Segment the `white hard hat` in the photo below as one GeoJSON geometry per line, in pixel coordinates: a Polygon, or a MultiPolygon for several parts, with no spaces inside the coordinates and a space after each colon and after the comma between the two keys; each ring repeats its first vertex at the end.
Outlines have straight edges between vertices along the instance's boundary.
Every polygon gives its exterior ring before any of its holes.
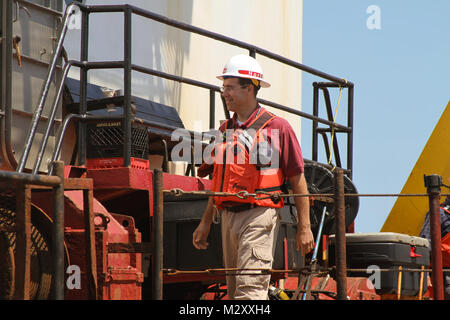
{"type": "Polygon", "coordinates": [[[225,66],[221,75],[217,76],[218,79],[222,80],[226,77],[236,77],[254,79],[259,81],[260,86],[265,88],[270,87],[269,83],[263,80],[263,74],[262,69],[258,62],[252,57],[247,55],[242,54],[240,55],[233,56],[225,66]]]}

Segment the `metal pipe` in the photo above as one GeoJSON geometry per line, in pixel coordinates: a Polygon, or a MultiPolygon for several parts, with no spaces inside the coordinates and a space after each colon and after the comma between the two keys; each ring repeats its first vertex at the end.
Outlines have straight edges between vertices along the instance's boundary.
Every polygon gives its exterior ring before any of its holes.
{"type": "Polygon", "coordinates": [[[178,21],[166,17],[131,5],[85,5],[79,4],[81,10],[94,13],[95,12],[119,12],[129,10],[136,14],[170,26],[172,26],[182,30],[194,33],[229,44],[249,50],[250,55],[260,54],[277,61],[333,82],[341,85],[350,86],[353,84],[352,83],[343,79],[323,72],[297,62],[266,50],[232,38],[178,21]]]}
{"type": "Polygon", "coordinates": [[[53,195],[54,199],[53,206],[53,223],[52,246],[52,261],[54,284],[54,288],[53,292],[54,296],[54,300],[64,300],[64,277],[65,273],[64,266],[64,163],[61,161],[55,161],[53,164],[55,174],[62,182],[53,188],[53,195]]]}
{"type": "Polygon", "coordinates": [[[24,169],[26,164],[26,160],[31,149],[31,146],[35,136],[48,93],[50,88],[52,76],[54,72],[57,62],[61,53],[62,47],[64,40],[68,27],[69,22],[71,17],[74,13],[77,6],[74,4],[72,4],[67,7],[66,12],[64,17],[64,21],[62,29],[47,72],[46,80],[43,84],[40,95],[39,101],[32,118],[30,127],[26,138],[24,151],[21,157],[16,170],[18,172],[22,172],[24,169]]]}
{"type": "MultiPolygon", "coordinates": [[[[54,150],[53,153],[51,161],[56,161],[58,158],[61,150],[62,144],[63,139],[65,135],[65,133],[71,120],[77,118],[82,118],[82,116],[80,115],[74,114],[70,114],[65,117],[61,127],[59,131],[58,136],[56,140],[56,145],[54,150]]],[[[48,172],[48,175],[52,175],[53,171],[53,166],[51,166],[48,172]]]]}
{"type": "Polygon", "coordinates": [[[30,300],[31,268],[31,192],[29,185],[22,185],[16,189],[16,237],[15,264],[15,269],[16,277],[14,287],[15,285],[15,299],[20,300],[30,300]]]}
{"type": "Polygon", "coordinates": [[[12,148],[12,138],[11,136],[12,132],[11,128],[12,118],[12,62],[13,40],[12,36],[13,24],[12,19],[12,1],[2,1],[2,13],[1,11],[2,19],[2,41],[1,45],[2,55],[1,67],[2,73],[2,86],[1,99],[2,105],[0,106],[4,112],[5,116],[2,120],[1,132],[4,136],[1,142],[4,146],[5,154],[2,155],[2,161],[6,162],[11,169],[13,169],[17,163],[12,148]]]}
{"type": "Polygon", "coordinates": [[[348,133],[351,129],[345,126],[317,117],[301,111],[288,107],[282,105],[277,103],[258,98],[257,101],[265,105],[271,106],[271,107],[291,113],[308,119],[316,121],[320,123],[328,125],[332,127],[338,128],[348,133]]]}
{"type": "MultiPolygon", "coordinates": [[[[83,68],[89,68],[93,64],[97,65],[97,63],[83,63],[79,61],[73,60],[69,60],[66,64],[63,73],[59,88],[52,107],[51,113],[45,133],[43,137],[39,153],[38,153],[32,173],[37,174],[40,165],[43,157],[50,133],[56,113],[58,103],[61,97],[63,90],[65,81],[67,77],[69,71],[72,66],[83,68]]],[[[106,65],[110,67],[114,66],[115,68],[119,63],[117,62],[107,62],[106,65]]],[[[119,65],[124,65],[121,61],[119,65]]],[[[52,160],[56,160],[54,157],[52,160]]]]}
{"type": "Polygon", "coordinates": [[[62,78],[51,110],[47,125],[46,130],[42,139],[40,149],[36,158],[34,166],[32,172],[33,174],[37,174],[45,151],[50,133],[53,126],[53,122],[55,118],[58,104],[60,100],[64,87],[64,83],[72,64],[70,60],[65,66],[63,72],[62,78]]]}
{"type": "MultiPolygon", "coordinates": [[[[188,31],[196,33],[237,46],[243,47],[248,49],[251,55],[255,56],[258,53],[291,66],[317,75],[341,85],[352,86],[352,83],[326,74],[275,54],[240,41],[217,34],[209,31],[172,20],[162,16],[130,5],[102,6],[89,6],[78,4],[77,6],[83,11],[81,49],[81,59],[84,66],[80,79],[81,84],[80,89],[80,113],[84,114],[86,111],[87,70],[90,68],[105,68],[112,63],[116,63],[113,67],[124,67],[125,93],[125,109],[130,108],[126,98],[131,95],[131,88],[127,90],[128,84],[131,80],[131,72],[130,68],[148,73],[149,69],[131,65],[131,46],[129,45],[131,41],[131,13],[135,13],[142,16],[188,31]],[[125,44],[124,48],[125,62],[116,62],[88,63],[88,35],[89,31],[88,14],[91,12],[125,12],[125,35],[124,40],[125,44]]],[[[259,99],[259,102],[307,118],[339,128],[344,131],[349,129],[343,126],[325,121],[323,119],[312,117],[305,113],[271,102],[259,99]]],[[[84,164],[86,155],[85,152],[86,131],[85,124],[81,122],[78,136],[79,142],[78,146],[79,164],[84,164]]],[[[124,118],[125,126],[124,124],[125,134],[124,154],[125,165],[127,165],[129,154],[131,147],[128,143],[127,137],[131,135],[131,123],[126,119],[128,112],[125,112],[124,118]]],[[[218,91],[218,87],[208,86],[212,90],[218,91]]],[[[59,42],[62,42],[64,37],[60,36],[59,42]]],[[[227,116],[227,109],[225,113],[227,116]]]]}
{"type": "Polygon", "coordinates": [[[147,74],[152,75],[166,79],[188,84],[203,88],[220,92],[220,87],[203,82],[196,80],[179,76],[174,75],[161,71],[155,70],[150,68],[132,64],[132,70],[147,74]]]}
{"type": "MultiPolygon", "coordinates": [[[[132,65],[132,69],[139,72],[160,77],[171,80],[196,86],[203,88],[220,92],[220,88],[203,82],[187,78],[169,74],[161,71],[159,71],[149,68],[136,65],[132,65]]],[[[306,113],[274,102],[258,98],[257,101],[262,104],[303,117],[324,124],[343,130],[343,132],[349,132],[351,128],[321,118],[317,116],[306,113]]],[[[226,115],[228,110],[224,109],[226,115]]]]}
{"type": "Polygon", "coordinates": [[[320,244],[321,237],[326,214],[326,206],[324,206],[318,231],[316,238],[316,244],[313,253],[312,260],[316,260],[317,258],[319,248],[320,244]]]}
{"type": "Polygon", "coordinates": [[[94,222],[93,201],[93,192],[92,188],[83,190],[83,205],[84,217],[85,241],[86,259],[88,286],[88,296],[90,300],[97,300],[97,292],[98,288],[97,275],[96,247],[95,242],[95,226],[94,222]]]}
{"type": "Polygon", "coordinates": [[[223,108],[224,114],[226,118],[226,119],[230,119],[231,118],[230,113],[227,107],[225,99],[223,96],[224,95],[221,95],[221,99],[223,108]]]}
{"type": "Polygon", "coordinates": [[[28,184],[42,186],[46,186],[53,187],[59,185],[61,182],[60,178],[52,176],[36,175],[25,173],[21,173],[10,171],[6,171],[0,170],[0,181],[7,181],[13,183],[24,184],[28,184]]]}
{"type": "Polygon", "coordinates": [[[349,171],[348,176],[350,180],[352,180],[353,174],[353,136],[354,128],[353,130],[354,123],[353,125],[354,111],[354,86],[352,85],[348,87],[348,108],[347,113],[348,111],[347,119],[348,117],[347,123],[347,127],[351,129],[350,130],[347,135],[347,168],[349,171]]]}
{"type": "Polygon", "coordinates": [[[336,275],[337,297],[338,300],[347,300],[347,290],[346,267],[346,243],[345,208],[344,185],[344,177],[342,169],[335,169],[334,174],[335,199],[334,208],[334,212],[336,223],[335,249],[336,263],[336,275]]]}
{"type": "Polygon", "coordinates": [[[443,267],[441,247],[441,232],[440,209],[440,187],[442,184],[442,180],[440,176],[436,175],[431,175],[429,176],[424,176],[425,186],[427,190],[429,198],[430,218],[431,240],[431,253],[433,298],[436,300],[444,300],[443,287],[443,273],[442,269],[443,267]]]}
{"type": "Polygon", "coordinates": [[[315,243],[315,247],[313,253],[311,261],[311,273],[307,278],[305,288],[305,292],[303,295],[302,300],[308,300],[310,296],[310,289],[312,278],[312,277],[317,270],[317,258],[318,252],[320,245],[320,241],[322,236],[322,232],[326,214],[326,206],[324,206],[322,212],[321,219],[316,237],[315,243]]]}
{"type": "Polygon", "coordinates": [[[81,68],[83,68],[87,70],[100,69],[117,69],[126,67],[124,61],[120,60],[116,61],[112,60],[110,61],[95,61],[91,62],[87,61],[79,61],[77,66],[81,68]]]}
{"type": "MultiPolygon", "coordinates": [[[[318,122],[314,119],[312,126],[312,158],[313,162],[318,160],[318,135],[317,131],[318,127],[318,122]]],[[[318,117],[319,113],[319,94],[318,90],[319,90],[315,83],[313,83],[313,115],[314,117],[318,117]]]]}
{"type": "MultiPolygon", "coordinates": [[[[336,77],[302,64],[266,50],[232,38],[213,32],[168,18],[164,16],[133,6],[130,6],[133,12],[134,13],[139,15],[177,28],[204,36],[245,49],[249,50],[250,55],[254,55],[259,54],[301,70],[320,77],[343,85],[347,85],[347,82],[341,78],[336,77]]],[[[94,6],[88,6],[90,10],[94,6]]],[[[349,81],[348,84],[352,84],[349,81]]]]}
{"type": "Polygon", "coordinates": [[[215,91],[211,89],[210,90],[210,95],[209,114],[209,127],[210,129],[214,129],[215,127],[215,91]]]}
{"type": "Polygon", "coordinates": [[[131,51],[132,47],[132,13],[130,5],[125,5],[124,16],[124,60],[125,64],[124,71],[124,96],[123,119],[122,123],[124,135],[123,156],[123,163],[124,167],[129,167],[131,163],[131,116],[131,92],[132,88],[131,85],[131,81],[132,63],[131,65],[132,53],[131,51]]]}
{"type": "Polygon", "coordinates": [[[331,82],[315,82],[316,85],[320,88],[333,88],[348,87],[352,87],[353,85],[351,82],[342,84],[341,83],[331,82]]]}
{"type": "Polygon", "coordinates": [[[169,162],[168,148],[167,143],[165,139],[161,139],[161,141],[163,148],[163,154],[162,171],[164,172],[168,172],[168,160],[169,162]]]}
{"type": "MultiPolygon", "coordinates": [[[[88,55],[89,41],[89,13],[82,10],[81,40],[80,49],[80,59],[83,63],[88,61],[89,53],[88,55]]],[[[78,165],[85,165],[86,161],[86,152],[87,130],[86,124],[83,122],[78,124],[78,165]]],[[[83,115],[87,113],[87,91],[88,71],[85,67],[80,70],[80,91],[79,114],[83,115]]]]}
{"type": "Polygon", "coordinates": [[[153,252],[152,259],[152,297],[156,300],[162,300],[163,296],[163,284],[162,280],[163,272],[163,174],[161,169],[153,169],[153,210],[152,239],[153,252]]]}

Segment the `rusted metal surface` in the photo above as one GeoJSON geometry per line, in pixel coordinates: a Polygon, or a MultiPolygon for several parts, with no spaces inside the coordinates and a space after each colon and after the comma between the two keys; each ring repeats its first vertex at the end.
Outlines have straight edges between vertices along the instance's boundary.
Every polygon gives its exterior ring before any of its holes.
{"type": "Polygon", "coordinates": [[[64,189],[67,190],[89,190],[93,189],[93,183],[92,179],[84,178],[67,178],[65,179],[64,180],[64,189]]]}
{"type": "Polygon", "coordinates": [[[85,236],[90,240],[86,242],[89,247],[85,258],[89,260],[90,279],[89,283],[94,287],[91,297],[97,297],[96,282],[95,243],[93,239],[94,229],[92,204],[93,192],[93,179],[80,179],[74,178],[64,179],[64,162],[57,161],[53,163],[54,176],[50,176],[4,171],[0,171],[0,186],[7,188],[14,188],[16,197],[16,227],[2,226],[2,231],[16,232],[15,275],[16,273],[15,288],[15,299],[26,300],[31,298],[30,294],[31,290],[30,284],[31,274],[30,266],[31,262],[31,189],[53,190],[51,197],[53,202],[50,211],[53,216],[52,245],[53,295],[54,300],[64,300],[65,280],[64,217],[64,190],[66,182],[69,190],[85,190],[86,195],[85,210],[88,216],[85,221],[89,236],[85,236]]]}
{"type": "Polygon", "coordinates": [[[441,236],[440,215],[440,211],[439,202],[440,198],[439,194],[430,194],[429,202],[430,208],[430,223],[432,239],[431,240],[432,252],[431,257],[432,270],[433,295],[436,300],[444,300],[443,287],[443,278],[442,267],[443,269],[441,246],[441,236]]]}
{"type": "Polygon", "coordinates": [[[54,176],[35,175],[24,173],[20,173],[8,171],[0,171],[0,181],[13,183],[15,185],[22,185],[26,184],[38,186],[44,186],[57,187],[61,182],[61,178],[54,176]]]}
{"type": "Polygon", "coordinates": [[[23,188],[17,190],[16,195],[16,234],[15,271],[15,299],[20,300],[30,300],[30,283],[31,247],[31,189],[27,184],[23,188]]]}
{"type": "Polygon", "coordinates": [[[443,274],[442,270],[443,266],[441,247],[441,234],[440,211],[440,202],[441,190],[440,188],[442,184],[441,177],[436,175],[424,176],[425,184],[426,185],[429,198],[430,218],[431,240],[431,263],[433,271],[432,272],[433,298],[437,300],[444,300],[443,278],[443,274]]]}
{"type": "Polygon", "coordinates": [[[58,161],[53,163],[54,173],[59,179],[61,183],[53,187],[53,234],[52,238],[53,268],[54,285],[53,296],[54,300],[64,300],[64,286],[65,288],[64,277],[65,273],[64,266],[64,183],[64,162],[58,161]]]}
{"type": "Polygon", "coordinates": [[[86,189],[88,190],[83,190],[84,218],[85,239],[86,247],[86,260],[88,283],[88,295],[89,299],[93,300],[97,300],[98,293],[97,272],[96,252],[95,239],[95,226],[94,222],[93,201],[93,189],[86,189]]]}
{"type": "Polygon", "coordinates": [[[159,169],[154,169],[153,174],[153,235],[152,240],[153,244],[152,267],[153,277],[152,291],[153,299],[158,300],[162,300],[163,296],[163,224],[163,172],[159,169]]]}
{"type": "Polygon", "coordinates": [[[336,274],[337,296],[337,300],[347,300],[347,295],[346,262],[346,242],[345,235],[346,231],[345,224],[345,208],[344,185],[343,171],[340,169],[336,169],[334,173],[335,194],[334,213],[336,220],[336,244],[335,248],[336,264],[336,274]]]}
{"type": "Polygon", "coordinates": [[[148,242],[142,242],[140,243],[108,243],[107,250],[108,248],[108,253],[152,253],[153,251],[153,244],[148,242]]]}

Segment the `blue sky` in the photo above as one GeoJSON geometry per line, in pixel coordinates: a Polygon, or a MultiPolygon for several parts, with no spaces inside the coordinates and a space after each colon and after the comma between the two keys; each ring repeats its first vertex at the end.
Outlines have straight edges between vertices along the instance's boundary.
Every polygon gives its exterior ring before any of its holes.
{"type": "MultiPolygon", "coordinates": [[[[330,74],[347,79],[355,84],[354,139],[354,168],[353,181],[359,193],[399,193],[408,177],[450,98],[450,20],[448,16],[450,9],[450,0],[421,1],[355,0],[323,0],[317,1],[305,0],[303,6],[303,63],[330,74]],[[372,20],[374,12],[365,12],[371,4],[379,9],[379,20],[372,20]],[[367,19],[373,23],[379,22],[380,29],[368,29],[367,19]]],[[[355,224],[356,232],[376,232],[380,230],[394,203],[396,198],[366,198],[360,198],[360,207],[355,224]]],[[[312,112],[312,82],[322,79],[303,73],[302,111],[312,112]]],[[[302,147],[305,158],[311,158],[311,121],[304,119],[302,127],[302,147]]],[[[344,90],[336,121],[346,125],[346,92],[344,90]]],[[[334,109],[337,103],[338,89],[332,89],[332,103],[334,109]]],[[[345,135],[337,135],[345,155],[345,135]]],[[[320,143],[321,161],[326,161],[320,143]]],[[[324,103],[321,97],[320,104],[323,112],[324,103]]]]}

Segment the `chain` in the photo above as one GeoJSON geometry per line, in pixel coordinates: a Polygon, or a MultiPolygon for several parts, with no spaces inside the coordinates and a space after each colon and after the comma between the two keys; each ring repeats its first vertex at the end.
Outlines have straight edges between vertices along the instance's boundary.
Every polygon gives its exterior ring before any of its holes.
{"type": "MultiPolygon", "coordinates": [[[[279,192],[272,193],[264,191],[257,191],[254,193],[250,193],[244,190],[235,193],[223,192],[216,192],[208,190],[196,191],[185,191],[178,188],[174,188],[169,190],[163,190],[164,193],[174,195],[172,196],[193,195],[201,195],[221,197],[225,197],[234,196],[240,199],[247,199],[251,196],[257,200],[270,199],[277,202],[282,198],[291,197],[312,197],[315,201],[330,202],[334,202],[335,194],[330,193],[316,194],[305,194],[283,193],[277,193],[279,192]]],[[[430,195],[426,193],[406,194],[363,194],[347,193],[343,196],[350,197],[423,197],[430,195]]],[[[441,196],[450,196],[450,194],[441,194],[441,196]]]]}
{"type": "MultiPolygon", "coordinates": [[[[200,270],[181,270],[170,268],[163,269],[163,273],[168,276],[200,274],[217,275],[215,276],[224,275],[231,276],[248,275],[264,275],[280,273],[297,274],[301,274],[306,276],[311,275],[318,277],[326,276],[326,275],[335,273],[335,267],[324,268],[312,271],[310,267],[306,267],[298,269],[278,269],[256,268],[220,268],[200,270]]],[[[363,268],[347,268],[347,272],[351,273],[352,272],[359,273],[363,272],[369,274],[369,273],[378,272],[432,272],[432,269],[402,268],[401,270],[393,268],[381,268],[377,269],[363,268]]],[[[444,267],[443,272],[449,272],[450,269],[444,267]]]]}
{"type": "Polygon", "coordinates": [[[328,269],[313,271],[308,267],[306,267],[299,269],[278,269],[256,268],[220,268],[200,270],[180,270],[171,268],[163,269],[163,273],[169,276],[182,275],[203,274],[214,275],[218,276],[219,275],[235,276],[246,275],[266,275],[280,273],[298,274],[300,273],[306,275],[312,274],[316,276],[322,276],[327,275],[332,268],[328,269]]]}

